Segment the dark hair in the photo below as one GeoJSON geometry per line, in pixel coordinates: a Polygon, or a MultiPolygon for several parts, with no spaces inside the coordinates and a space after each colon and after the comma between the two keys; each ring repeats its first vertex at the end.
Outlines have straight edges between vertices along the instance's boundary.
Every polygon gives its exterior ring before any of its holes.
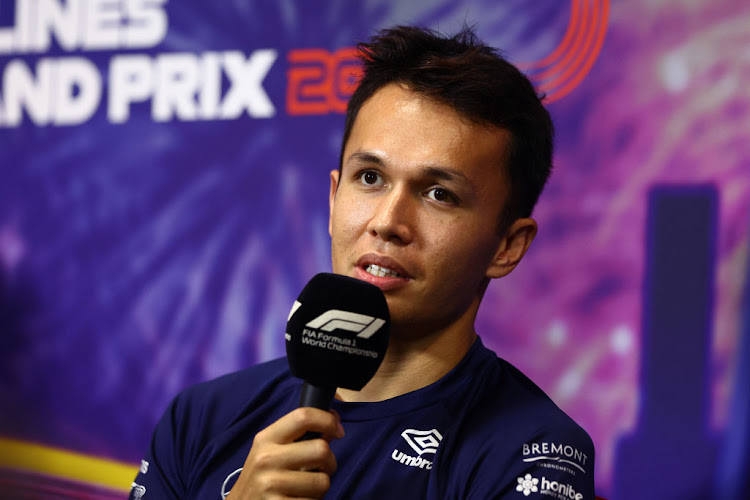
{"type": "Polygon", "coordinates": [[[448,105],[467,118],[477,123],[493,125],[509,131],[512,137],[511,148],[506,167],[507,177],[510,184],[509,195],[499,221],[502,232],[517,218],[530,216],[552,168],[553,125],[549,115],[528,78],[491,47],[484,45],[469,26],[449,38],[433,30],[415,27],[400,26],[381,31],[367,42],[358,44],[359,57],[364,65],[362,77],[348,104],[339,168],[343,162],[343,152],[360,108],[377,90],[390,83],[400,84],[417,93],[448,105]]]}

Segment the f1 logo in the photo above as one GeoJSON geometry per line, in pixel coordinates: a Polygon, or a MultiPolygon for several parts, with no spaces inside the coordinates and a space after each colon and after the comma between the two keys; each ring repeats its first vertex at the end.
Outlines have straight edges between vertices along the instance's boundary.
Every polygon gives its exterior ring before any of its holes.
{"type": "Polygon", "coordinates": [[[318,316],[318,317],[307,323],[306,327],[330,332],[336,329],[340,329],[355,332],[359,338],[368,339],[385,324],[385,320],[357,313],[335,309],[332,309],[318,316]]]}
{"type": "Polygon", "coordinates": [[[288,52],[289,69],[287,73],[288,80],[287,93],[287,114],[292,115],[317,115],[335,112],[345,113],[349,97],[353,94],[362,71],[356,56],[356,48],[348,47],[331,53],[324,49],[298,49],[288,52]]]}

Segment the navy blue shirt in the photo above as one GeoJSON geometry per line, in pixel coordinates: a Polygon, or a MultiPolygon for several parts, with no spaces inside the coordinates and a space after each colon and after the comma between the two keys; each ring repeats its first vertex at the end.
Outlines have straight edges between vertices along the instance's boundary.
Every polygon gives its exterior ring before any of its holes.
{"type": "MultiPolygon", "coordinates": [[[[458,366],[434,384],[386,401],[370,403],[333,402],[333,408],[339,413],[347,435],[330,443],[338,464],[325,499],[499,499],[516,500],[528,498],[590,500],[594,498],[594,447],[588,434],[562,411],[543,392],[511,364],[499,358],[478,339],[458,366]]],[[[291,376],[285,359],[279,359],[188,388],[175,398],[158,424],[130,494],[130,500],[223,499],[231,489],[248,454],[255,434],[298,406],[302,382],[291,376]]]]}

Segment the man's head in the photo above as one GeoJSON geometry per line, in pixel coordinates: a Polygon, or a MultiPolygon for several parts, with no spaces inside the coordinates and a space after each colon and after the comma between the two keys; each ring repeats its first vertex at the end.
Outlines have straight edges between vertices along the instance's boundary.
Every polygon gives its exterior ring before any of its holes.
{"type": "Polygon", "coordinates": [[[362,105],[376,92],[388,84],[394,83],[407,87],[413,92],[451,107],[460,115],[476,123],[494,126],[511,132],[511,143],[507,158],[498,158],[498,167],[504,169],[509,191],[499,222],[500,231],[504,231],[516,218],[529,217],[551,171],[553,140],[553,127],[552,122],[529,80],[514,66],[498,55],[495,49],[482,44],[468,27],[453,37],[445,37],[433,31],[414,27],[398,27],[382,31],[368,42],[359,44],[360,56],[364,64],[364,74],[348,105],[339,168],[343,159],[343,153],[362,105]]]}
{"type": "Polygon", "coordinates": [[[549,173],[551,149],[551,123],[527,79],[489,49],[477,44],[469,31],[448,40],[412,27],[386,31],[362,48],[365,59],[365,75],[350,104],[340,166],[331,173],[329,232],[332,238],[332,271],[370,282],[384,290],[391,314],[392,329],[419,335],[451,330],[466,340],[470,331],[489,280],[507,275],[518,264],[536,234],[536,222],[528,217],[549,173]]]}

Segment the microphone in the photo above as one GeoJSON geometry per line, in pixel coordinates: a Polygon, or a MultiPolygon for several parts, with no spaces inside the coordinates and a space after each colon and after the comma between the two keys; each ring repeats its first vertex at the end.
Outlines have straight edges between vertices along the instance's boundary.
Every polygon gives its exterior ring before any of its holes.
{"type": "MultiPolygon", "coordinates": [[[[287,357],[292,375],[304,381],[299,406],[310,406],[325,410],[329,409],[338,387],[360,391],[374,375],[381,363],[388,345],[390,319],[386,298],[378,287],[357,279],[329,273],[320,273],[313,277],[304,288],[290,311],[285,334],[287,357]]],[[[308,433],[301,439],[310,439],[314,433],[308,433]]]]}

